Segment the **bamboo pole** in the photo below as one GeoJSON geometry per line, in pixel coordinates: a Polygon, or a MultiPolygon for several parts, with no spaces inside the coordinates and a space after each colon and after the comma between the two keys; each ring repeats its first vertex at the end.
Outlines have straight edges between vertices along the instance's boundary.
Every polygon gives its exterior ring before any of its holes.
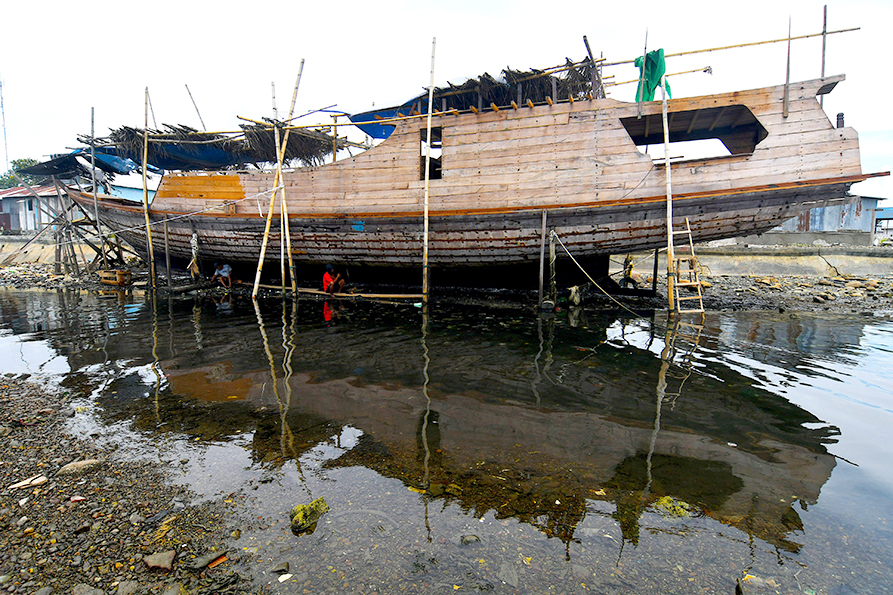
{"type": "MultiPolygon", "coordinates": [[[[274,126],[273,126],[275,149],[277,164],[276,177],[282,182],[282,158],[280,140],[280,133],[277,103],[276,105],[275,82],[271,83],[272,93],[272,103],[274,126]]],[[[280,249],[280,262],[281,292],[284,297],[285,291],[285,253],[284,230],[286,223],[284,215],[285,213],[280,200],[280,212],[279,216],[280,222],[279,245],[280,249]]]]}
{"type": "Polygon", "coordinates": [[[642,56],[642,65],[640,70],[639,85],[637,91],[637,95],[636,99],[637,103],[637,119],[641,118],[644,92],[644,77],[647,55],[647,38],[648,32],[646,28],[645,43],[642,56]]]}
{"type": "MultiPolygon", "coordinates": [[[[824,5],[823,16],[822,46],[821,73],[821,77],[825,78],[826,39],[827,41],[827,5],[824,5]]],[[[824,95],[819,96],[820,105],[823,109],[823,103],[824,95]]]]}
{"type": "Polygon", "coordinates": [[[143,148],[142,171],[143,193],[143,202],[147,239],[147,253],[149,261],[149,271],[151,279],[151,288],[156,288],[156,276],[153,245],[152,240],[149,212],[147,177],[148,141],[148,118],[149,96],[148,87],[145,87],[145,94],[144,140],[143,148]]]}
{"type": "MultiPolygon", "coordinates": [[[[788,41],[788,37],[783,38],[738,44],[695,50],[665,54],[665,58],[675,57],[709,52],[748,47],[784,42],[788,41]]],[[[796,36],[789,38],[792,40],[798,40],[833,34],[859,31],[860,27],[851,28],[796,36]]],[[[603,66],[614,66],[635,63],[635,58],[631,59],[614,62],[609,62],[603,63],[603,66]]]]}
{"type": "Polygon", "coordinates": [[[790,77],[791,49],[791,18],[789,15],[789,26],[787,50],[786,75],[783,102],[783,117],[786,118],[789,116],[789,99],[790,77]]]}
{"type": "Polygon", "coordinates": [[[207,131],[207,129],[199,111],[199,110],[191,92],[189,88],[187,83],[185,86],[190,98],[197,113],[199,119],[205,132],[207,131]]]}
{"type": "MultiPolygon", "coordinates": [[[[292,250],[290,234],[290,226],[284,182],[282,185],[281,205],[284,215],[286,248],[288,259],[290,275],[291,289],[294,296],[296,289],[296,274],[292,250]]],[[[293,117],[296,100],[304,64],[304,59],[302,59],[294,88],[289,111],[289,121],[293,117]]],[[[279,159],[280,164],[284,159],[290,130],[286,130],[284,136],[284,141],[279,159]]],[[[282,175],[280,172],[280,180],[282,180],[282,175]]]]}
{"type": "Polygon", "coordinates": [[[673,225],[671,171],[669,149],[669,140],[668,111],[665,75],[661,79],[662,101],[662,121],[664,137],[666,180],[666,203],[667,237],[668,305],[669,313],[675,312],[675,263],[673,233],[673,225]]]}
{"type": "Polygon", "coordinates": [[[428,99],[427,130],[427,136],[425,166],[424,195],[424,217],[423,240],[423,285],[422,292],[424,305],[427,305],[429,285],[428,255],[429,249],[429,193],[430,171],[431,136],[433,104],[434,84],[434,66],[436,42],[436,36],[432,41],[431,69],[428,99]]]}
{"type": "Polygon", "coordinates": [[[104,269],[108,269],[108,264],[105,252],[105,240],[104,235],[101,230],[98,209],[95,156],[95,109],[91,106],[91,131],[90,135],[91,139],[91,168],[93,188],[93,198],[94,216],[98,234],[100,238],[101,254],[104,269]]]}

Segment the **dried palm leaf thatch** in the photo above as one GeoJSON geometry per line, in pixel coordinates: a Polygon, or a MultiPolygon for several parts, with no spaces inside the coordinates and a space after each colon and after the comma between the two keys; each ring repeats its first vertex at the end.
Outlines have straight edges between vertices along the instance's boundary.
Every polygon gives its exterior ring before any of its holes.
{"type": "MultiPolygon", "coordinates": [[[[225,134],[200,132],[188,126],[164,124],[162,130],[149,130],[149,137],[147,161],[151,164],[168,169],[200,169],[213,170],[244,166],[249,163],[255,164],[276,162],[275,140],[272,127],[260,125],[242,125],[242,133],[225,134]]],[[[293,128],[289,135],[284,163],[298,161],[305,165],[319,165],[331,151],[333,144],[332,137],[318,131],[293,128]]],[[[98,142],[96,146],[113,146],[120,157],[129,158],[138,163],[142,160],[145,130],[125,126],[112,131],[108,138],[98,142]]]]}
{"type": "MultiPolygon", "coordinates": [[[[440,109],[445,100],[447,108],[466,110],[472,107],[487,106],[492,103],[498,106],[508,105],[520,97],[521,102],[531,101],[535,103],[545,102],[547,97],[553,97],[553,80],[555,84],[559,100],[568,98],[583,99],[592,91],[591,74],[592,65],[588,58],[578,64],[567,58],[564,66],[542,70],[533,69],[524,71],[507,68],[502,71],[502,80],[497,80],[487,72],[476,78],[469,79],[460,85],[449,83],[447,87],[435,88],[436,109],[440,109]]],[[[416,109],[423,112],[425,98],[420,98],[416,109]]]]}
{"type": "MultiPolygon", "coordinates": [[[[285,164],[297,161],[307,166],[321,165],[325,157],[332,153],[333,141],[331,136],[315,130],[300,128],[292,128],[289,133],[284,159],[285,164]]],[[[272,127],[260,125],[241,125],[245,140],[255,158],[253,161],[276,162],[275,139],[272,127]]]]}

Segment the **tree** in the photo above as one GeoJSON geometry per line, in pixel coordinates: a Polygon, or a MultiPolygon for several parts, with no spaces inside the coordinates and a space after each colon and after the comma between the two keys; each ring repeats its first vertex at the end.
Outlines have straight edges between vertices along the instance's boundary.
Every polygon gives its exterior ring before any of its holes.
{"type": "MultiPolygon", "coordinates": [[[[12,188],[18,186],[19,182],[12,174],[13,171],[18,172],[23,169],[30,167],[39,163],[36,159],[24,158],[22,159],[16,159],[12,160],[12,168],[0,177],[0,189],[12,188]]],[[[39,185],[44,183],[48,179],[44,176],[35,176],[27,174],[19,173],[19,175],[28,185],[39,185]]]]}

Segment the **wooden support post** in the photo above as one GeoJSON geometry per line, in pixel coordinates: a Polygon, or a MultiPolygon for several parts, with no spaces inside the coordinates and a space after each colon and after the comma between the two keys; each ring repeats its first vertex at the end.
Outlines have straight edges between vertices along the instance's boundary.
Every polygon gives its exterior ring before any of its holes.
{"type": "Polygon", "coordinates": [[[424,196],[423,249],[423,261],[422,265],[423,271],[422,287],[423,305],[427,305],[428,300],[429,280],[428,258],[429,246],[429,195],[430,165],[432,117],[434,88],[434,64],[435,56],[436,38],[432,38],[432,48],[430,82],[428,96],[427,135],[425,165],[424,196]]]}
{"type": "Polygon", "coordinates": [[[545,246],[546,234],[547,212],[544,208],[542,215],[541,241],[539,271],[539,282],[538,307],[542,310],[544,291],[544,274],[545,246]]]}
{"type": "Polygon", "coordinates": [[[548,102],[551,106],[553,102],[558,102],[559,100],[558,94],[557,81],[554,77],[550,77],[551,79],[552,94],[551,99],[552,100],[548,102]]]}
{"type": "Polygon", "coordinates": [[[653,263],[652,286],[652,292],[656,294],[657,288],[658,273],[659,261],[659,249],[654,249],[653,263]]]}
{"type": "Polygon", "coordinates": [[[333,121],[333,155],[332,162],[334,163],[337,159],[337,149],[338,151],[337,142],[337,124],[338,114],[332,115],[333,121]]]}
{"type": "Polygon", "coordinates": [[[145,89],[145,102],[144,133],[142,168],[143,196],[143,203],[146,229],[147,239],[147,254],[149,261],[149,271],[152,289],[156,288],[156,276],[153,245],[152,240],[149,212],[148,190],[147,183],[148,138],[148,115],[149,97],[148,86],[145,89]]]}
{"type": "Polygon", "coordinates": [[[168,223],[166,219],[164,222],[164,243],[165,255],[166,271],[168,289],[172,287],[171,259],[170,258],[168,230],[168,223]]]}
{"type": "Polygon", "coordinates": [[[550,277],[549,298],[554,306],[557,299],[556,274],[556,270],[557,264],[555,235],[553,231],[550,235],[549,243],[550,263],[550,277]]]}

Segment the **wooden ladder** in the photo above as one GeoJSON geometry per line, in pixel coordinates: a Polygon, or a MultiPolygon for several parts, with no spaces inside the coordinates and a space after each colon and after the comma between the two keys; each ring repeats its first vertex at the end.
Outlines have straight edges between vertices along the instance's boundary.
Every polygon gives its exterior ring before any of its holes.
{"type": "Polygon", "coordinates": [[[689,219],[685,217],[685,229],[672,231],[674,236],[681,235],[687,236],[687,241],[676,247],[674,268],[675,282],[675,304],[677,313],[704,313],[702,288],[699,276],[700,268],[694,249],[689,219]],[[680,288],[693,288],[696,294],[681,296],[680,288]]]}

